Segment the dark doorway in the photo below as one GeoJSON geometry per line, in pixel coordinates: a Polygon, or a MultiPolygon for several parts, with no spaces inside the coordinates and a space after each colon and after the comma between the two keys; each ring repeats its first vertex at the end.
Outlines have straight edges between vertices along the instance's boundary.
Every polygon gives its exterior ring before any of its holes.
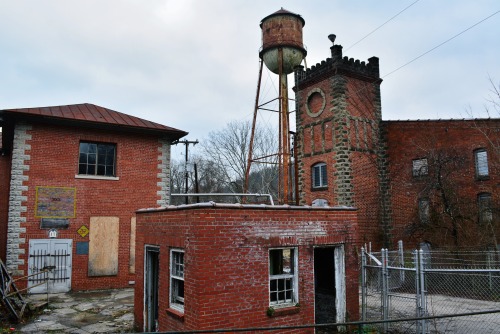
{"type": "Polygon", "coordinates": [[[149,332],[155,332],[158,328],[158,291],[159,269],[159,248],[155,246],[146,246],[145,251],[145,284],[144,288],[145,308],[145,318],[144,331],[149,332]]]}
{"type": "Polygon", "coordinates": [[[314,267],[315,289],[315,323],[317,324],[336,323],[336,293],[335,270],[335,247],[329,247],[327,248],[314,248],[314,267]]]}

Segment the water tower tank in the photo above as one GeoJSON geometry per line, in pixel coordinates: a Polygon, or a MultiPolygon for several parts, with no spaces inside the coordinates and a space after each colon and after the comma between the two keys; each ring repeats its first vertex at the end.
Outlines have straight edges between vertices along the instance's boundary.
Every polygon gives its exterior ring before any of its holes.
{"type": "Polygon", "coordinates": [[[300,64],[307,53],[303,45],[302,30],[305,23],[304,19],[300,15],[292,13],[282,8],[280,10],[262,19],[260,26],[262,30],[262,46],[259,55],[263,60],[267,68],[274,73],[279,74],[279,54],[278,49],[281,48],[283,56],[283,74],[288,74],[292,73],[295,67],[300,64]]]}

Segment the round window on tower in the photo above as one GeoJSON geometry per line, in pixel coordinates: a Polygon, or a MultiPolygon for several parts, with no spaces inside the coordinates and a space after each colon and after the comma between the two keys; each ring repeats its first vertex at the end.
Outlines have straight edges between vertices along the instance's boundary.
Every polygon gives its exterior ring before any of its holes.
{"type": "Polygon", "coordinates": [[[326,100],[324,92],[319,88],[313,88],[308,94],[306,101],[306,110],[307,114],[311,117],[317,117],[322,113],[325,108],[326,104],[326,100]]]}

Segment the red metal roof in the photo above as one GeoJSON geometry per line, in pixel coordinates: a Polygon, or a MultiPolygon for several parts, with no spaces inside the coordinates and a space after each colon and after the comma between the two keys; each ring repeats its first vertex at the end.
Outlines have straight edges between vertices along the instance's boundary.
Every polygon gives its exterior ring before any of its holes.
{"type": "Polygon", "coordinates": [[[9,109],[0,110],[1,113],[5,113],[19,115],[32,115],[37,117],[58,119],[71,121],[101,124],[107,124],[113,126],[126,127],[130,128],[143,129],[147,131],[162,132],[173,134],[180,138],[188,133],[187,132],[126,114],[102,107],[92,104],[81,104],[31,108],[9,109]]]}

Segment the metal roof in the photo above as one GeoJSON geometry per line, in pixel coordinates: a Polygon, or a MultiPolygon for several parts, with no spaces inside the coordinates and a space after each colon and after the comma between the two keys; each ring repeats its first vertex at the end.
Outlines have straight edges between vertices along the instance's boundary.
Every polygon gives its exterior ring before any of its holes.
{"type": "Polygon", "coordinates": [[[265,17],[261,20],[260,26],[262,27],[263,20],[264,21],[275,16],[287,15],[294,16],[301,20],[303,26],[305,25],[305,21],[301,16],[301,15],[291,12],[281,7],[281,9],[265,17]]]}
{"type": "Polygon", "coordinates": [[[86,123],[89,125],[101,125],[114,126],[124,128],[128,128],[132,130],[142,130],[146,132],[153,132],[169,134],[177,138],[185,136],[187,132],[137,117],[129,115],[106,108],[92,104],[84,103],[86,104],[80,104],[56,106],[30,108],[8,109],[0,110],[0,114],[22,117],[32,117],[38,119],[47,119],[81,123],[86,123]]]}

